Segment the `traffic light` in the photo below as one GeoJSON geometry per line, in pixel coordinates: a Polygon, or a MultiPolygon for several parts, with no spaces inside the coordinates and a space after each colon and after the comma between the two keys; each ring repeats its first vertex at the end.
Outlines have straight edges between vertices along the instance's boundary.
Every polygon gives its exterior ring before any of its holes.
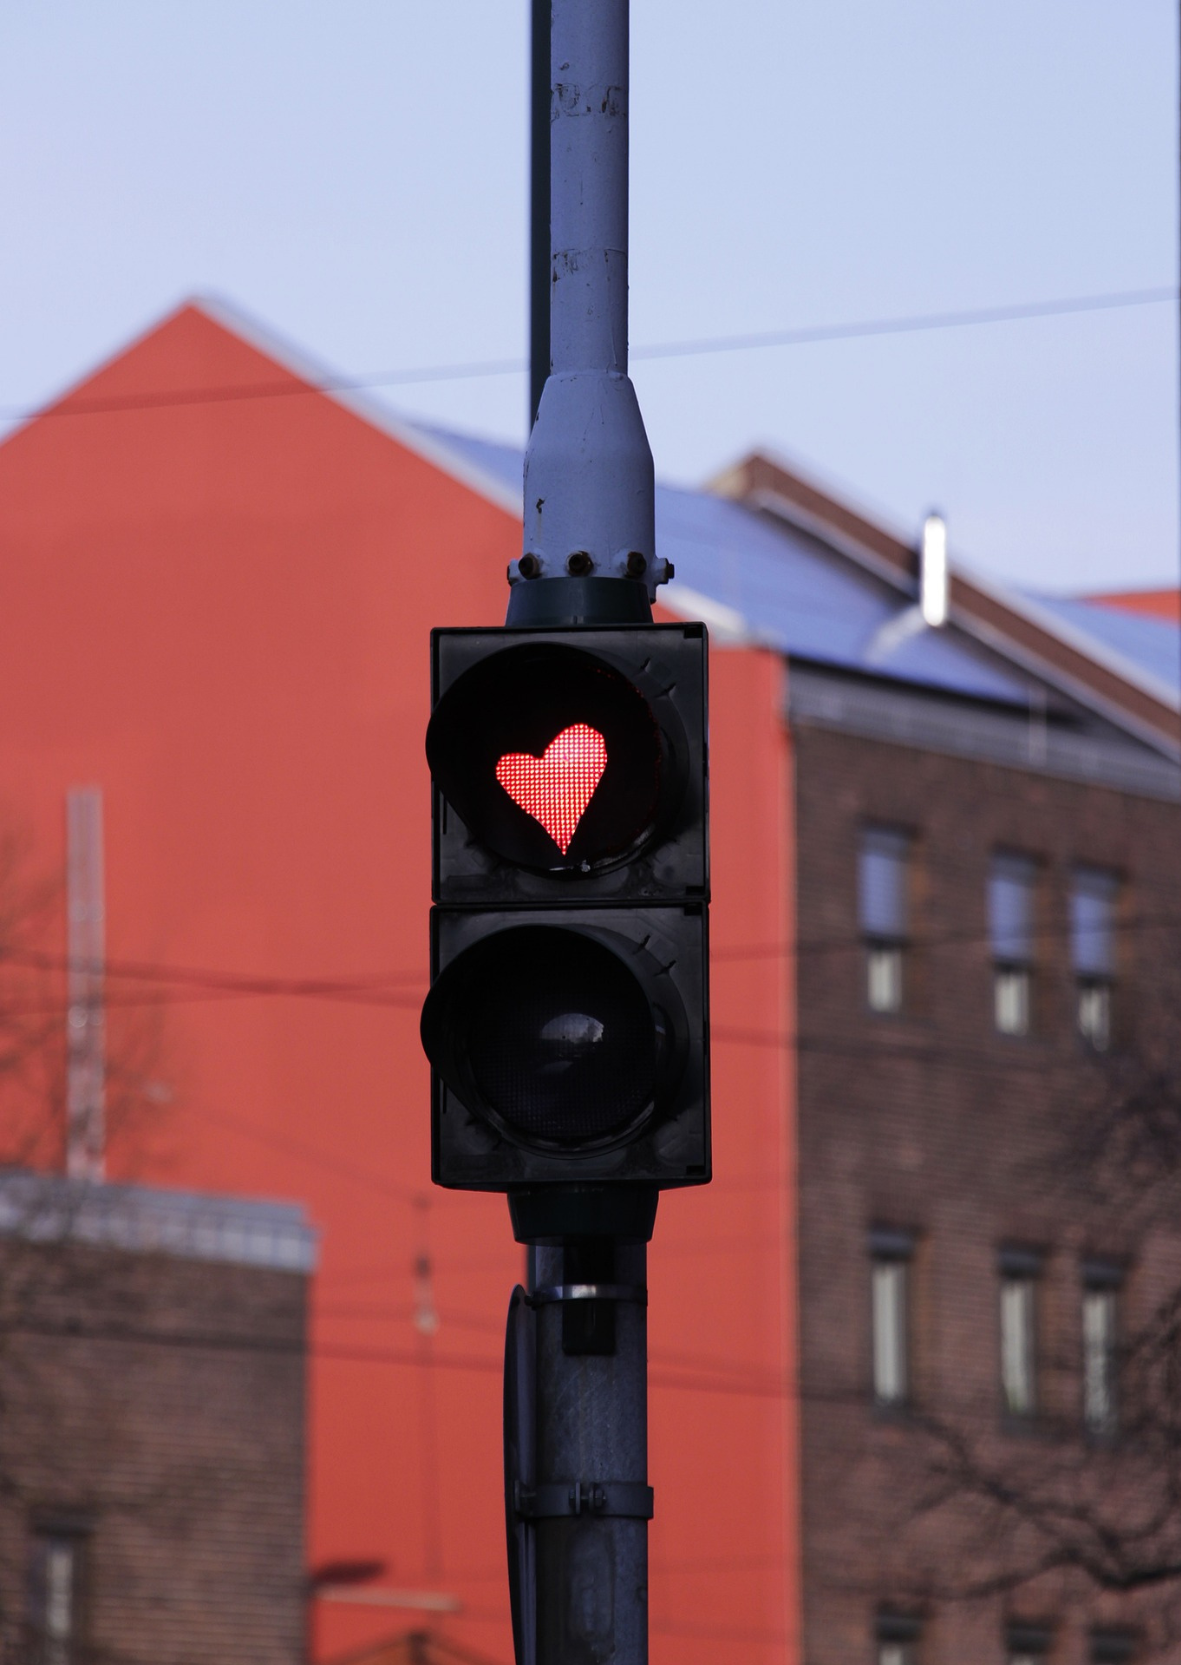
{"type": "Polygon", "coordinates": [[[442,1186],[486,1190],[623,1184],[659,1187],[703,1183],[710,1177],[707,975],[708,854],[706,637],[704,625],[690,624],[436,630],[432,635],[433,712],[426,739],[433,786],[432,986],[423,1011],[421,1036],[433,1070],[432,1170],[442,1186]]]}

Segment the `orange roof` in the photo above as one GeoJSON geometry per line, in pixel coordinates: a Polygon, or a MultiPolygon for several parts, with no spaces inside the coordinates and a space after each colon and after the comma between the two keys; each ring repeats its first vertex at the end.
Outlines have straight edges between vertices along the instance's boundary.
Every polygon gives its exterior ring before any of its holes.
{"type": "Polygon", "coordinates": [[[1129,612],[1154,616],[1181,623],[1181,588],[1132,591],[1090,595],[1086,596],[1085,600],[1129,612]]]}

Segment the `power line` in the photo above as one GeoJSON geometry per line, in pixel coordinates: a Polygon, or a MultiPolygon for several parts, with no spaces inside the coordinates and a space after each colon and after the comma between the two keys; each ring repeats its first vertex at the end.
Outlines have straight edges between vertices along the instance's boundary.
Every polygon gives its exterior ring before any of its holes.
{"type": "Polygon", "coordinates": [[[653,359],[834,341],[966,327],[1175,302],[1179,292],[1175,287],[1128,291],[963,310],[880,318],[829,326],[823,325],[683,341],[630,349],[632,358],[653,359]]]}
{"type": "Polygon", "coordinates": [[[236,1115],[204,1106],[189,1106],[189,1112],[251,1138],[280,1152],[308,1163],[319,1172],[328,1172],[352,1184],[360,1186],[392,1200],[417,1206],[437,1200],[429,1192],[383,1179],[371,1169],[353,1165],[332,1151],[277,1131],[262,1127],[236,1115]]]}
{"type": "MultiPolygon", "coordinates": [[[[968,309],[874,318],[759,332],[748,332],[632,346],[631,359],[649,361],[917,333],[1142,307],[1178,301],[1176,287],[1155,287],[968,309]]],[[[171,389],[155,393],[91,399],[69,395],[47,408],[0,407],[0,421],[19,421],[290,397],[523,374],[529,369],[523,358],[502,358],[388,370],[315,380],[296,378],[204,389],[171,389]]]]}
{"type": "MultiPolygon", "coordinates": [[[[667,1352],[656,1347],[648,1354],[653,1364],[680,1379],[705,1379],[721,1383],[758,1384],[766,1391],[778,1394],[784,1391],[782,1373],[772,1367],[749,1361],[716,1356],[667,1352]]],[[[314,1310],[317,1322],[332,1320],[354,1322],[361,1320],[395,1323],[413,1321],[415,1309],[410,1303],[381,1307],[318,1303],[314,1310]]],[[[438,1313],[441,1329],[465,1329],[502,1337],[504,1329],[503,1320],[442,1310],[438,1313]]]]}
{"type": "MultiPolygon", "coordinates": [[[[503,1374],[503,1358],[500,1354],[492,1355],[436,1353],[428,1360],[418,1349],[351,1346],[316,1342],[308,1350],[311,1357],[336,1362],[402,1366],[417,1369],[441,1369],[462,1373],[503,1374]]],[[[712,1377],[705,1373],[655,1367],[650,1373],[651,1385],[676,1391],[745,1397],[784,1399],[794,1390],[780,1379],[739,1376],[728,1378],[723,1375],[712,1377]]]]}
{"type": "MultiPolygon", "coordinates": [[[[108,960],[92,969],[108,981],[122,979],[160,985],[176,985],[196,991],[193,996],[161,994],[150,997],[153,1005],[220,994],[335,999],[365,1005],[414,1009],[421,1003],[427,983],[423,971],[402,971],[332,978],[318,977],[293,978],[236,973],[148,962],[108,960]]],[[[854,932],[782,942],[711,948],[711,965],[759,959],[805,958],[811,955],[863,951],[865,935],[854,932]]],[[[993,931],[986,925],[912,934],[910,946],[924,952],[943,947],[990,942],[993,931]]],[[[47,971],[64,971],[79,964],[67,955],[0,947],[0,970],[6,963],[47,971]]],[[[1181,914],[1147,913],[1112,920],[1112,933],[1122,936],[1181,927],[1181,914]]],[[[0,1002],[0,1014],[35,1015],[58,1008],[56,1004],[0,1002]]],[[[1036,935],[1042,940],[1066,937],[1073,929],[1069,919],[1039,924],[1036,935]]],[[[134,998],[106,996],[110,1005],[135,1005],[134,998]]]]}
{"type": "MultiPolygon", "coordinates": [[[[383,991],[382,1002],[411,1003],[420,996],[398,996],[390,986],[423,982],[423,971],[386,972],[340,978],[285,978],[170,965],[166,963],[107,959],[99,963],[81,966],[104,979],[114,978],[191,986],[204,991],[253,994],[285,994],[327,998],[344,998],[383,991]]],[[[0,949],[0,965],[7,962],[49,971],[80,969],[80,961],[66,954],[6,947],[0,949]]]]}

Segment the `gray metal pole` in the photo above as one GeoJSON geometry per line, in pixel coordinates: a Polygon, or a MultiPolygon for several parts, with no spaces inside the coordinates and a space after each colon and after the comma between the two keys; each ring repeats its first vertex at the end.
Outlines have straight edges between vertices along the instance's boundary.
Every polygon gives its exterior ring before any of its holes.
{"type": "Polygon", "coordinates": [[[642,581],[650,601],[667,574],[655,551],[653,462],[635,393],[627,372],[628,194],[628,0],[553,0],[551,31],[550,148],[550,374],[543,390],[525,459],[523,557],[510,568],[510,584],[550,579],[614,577],[642,581]]]}
{"type": "Polygon", "coordinates": [[[529,242],[530,374],[529,409],[530,428],[535,422],[550,363],[550,80],[551,0],[531,0],[530,122],[530,238],[529,242]]]}
{"type": "Polygon", "coordinates": [[[535,1252],[537,1286],[536,1375],[536,1472],[538,1497],[569,1491],[572,1481],[580,1484],[579,1511],[541,1515],[536,1521],[537,1665],[645,1665],[648,1659],[647,1524],[643,1502],[647,1479],[647,1389],[646,1246],[599,1243],[591,1250],[624,1298],[609,1302],[545,1301],[548,1291],[586,1289],[576,1276],[588,1248],[538,1248],[535,1252]],[[612,1352],[569,1352],[572,1328],[575,1346],[594,1340],[589,1306],[614,1330],[612,1352]],[[635,1509],[635,1514],[599,1512],[603,1511],[635,1509]]]}

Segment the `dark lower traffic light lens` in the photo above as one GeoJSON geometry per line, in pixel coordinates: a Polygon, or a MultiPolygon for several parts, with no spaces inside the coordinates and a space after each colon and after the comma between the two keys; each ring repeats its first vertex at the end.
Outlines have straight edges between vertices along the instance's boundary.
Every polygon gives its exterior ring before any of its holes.
{"type": "Polygon", "coordinates": [[[465,980],[469,994],[479,989],[479,998],[464,1002],[469,1015],[462,1027],[467,1073],[481,1101],[508,1130],[522,1140],[566,1147],[597,1144],[631,1127],[653,1102],[662,1036],[658,1015],[637,977],[623,959],[592,937],[561,928],[522,927],[499,934],[470,951],[474,961],[465,980]]]}

